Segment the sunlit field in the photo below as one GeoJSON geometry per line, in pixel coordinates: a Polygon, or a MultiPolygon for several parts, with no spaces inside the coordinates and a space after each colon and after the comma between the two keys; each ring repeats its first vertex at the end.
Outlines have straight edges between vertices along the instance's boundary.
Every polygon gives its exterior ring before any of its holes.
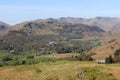
{"type": "Polygon", "coordinates": [[[120,75],[119,77],[120,71],[120,64],[100,64],[93,62],[84,62],[76,61],[72,61],[60,60],[62,61],[46,62],[41,62],[37,64],[29,65],[12,66],[8,66],[2,67],[0,69],[0,80],[84,80],[82,79],[87,80],[120,80],[120,75]]]}

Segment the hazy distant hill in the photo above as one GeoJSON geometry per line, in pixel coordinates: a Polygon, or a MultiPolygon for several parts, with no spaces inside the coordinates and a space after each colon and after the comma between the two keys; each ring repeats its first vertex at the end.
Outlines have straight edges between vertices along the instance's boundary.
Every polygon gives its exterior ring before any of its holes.
{"type": "Polygon", "coordinates": [[[103,36],[103,33],[106,32],[102,29],[96,26],[91,26],[79,23],[80,24],[74,24],[66,22],[62,22],[58,20],[54,19],[48,19],[44,20],[36,20],[34,21],[21,23],[16,25],[12,27],[11,27],[10,31],[17,31],[15,32],[20,31],[24,32],[28,35],[31,35],[36,36],[34,35],[40,36],[49,35],[53,35],[65,37],[74,37],[78,38],[87,36],[90,37],[99,37],[103,36]]]}
{"type": "Polygon", "coordinates": [[[115,33],[120,32],[120,19],[118,18],[107,17],[103,17],[89,18],[75,18],[70,17],[66,18],[60,18],[60,20],[64,22],[65,21],[71,23],[81,23],[85,24],[99,27],[106,31],[108,31],[112,33],[115,33]]]}
{"type": "MultiPolygon", "coordinates": [[[[62,17],[58,19],[55,19],[51,18],[44,20],[41,19],[37,20],[31,22],[34,22],[39,23],[39,21],[43,22],[44,24],[47,20],[49,24],[49,21],[54,21],[54,23],[58,23],[56,22],[62,23],[66,23],[79,24],[80,23],[85,24],[91,26],[95,26],[100,28],[104,30],[105,31],[113,33],[117,33],[120,32],[120,19],[115,17],[102,17],[88,18],[76,18],[70,17],[66,18],[62,17]]],[[[2,30],[6,29],[9,25],[2,22],[0,22],[0,30],[2,30]]],[[[18,25],[22,25],[28,22],[23,22],[25,23],[21,23],[18,25]]]]}

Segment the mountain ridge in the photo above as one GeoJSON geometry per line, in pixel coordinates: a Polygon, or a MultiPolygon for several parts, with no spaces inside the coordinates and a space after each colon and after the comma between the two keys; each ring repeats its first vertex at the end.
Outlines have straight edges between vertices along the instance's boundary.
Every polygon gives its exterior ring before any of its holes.
{"type": "MultiPolygon", "coordinates": [[[[96,26],[103,29],[104,30],[108,32],[115,33],[120,32],[120,25],[119,27],[120,23],[120,18],[116,17],[103,17],[97,16],[99,17],[89,18],[80,18],[68,17],[54,18],[40,19],[39,19],[28,21],[23,22],[17,24],[21,24],[28,22],[32,22],[43,21],[50,21],[50,20],[58,22],[56,21],[58,21],[62,23],[66,23],[69,22],[67,23],[77,24],[82,23],[80,24],[85,24],[91,26],[96,26]]],[[[13,26],[18,25],[16,24],[14,25],[10,25],[8,26],[13,26]]]]}
{"type": "Polygon", "coordinates": [[[74,24],[75,23],[81,23],[89,25],[94,25],[99,27],[108,32],[115,33],[119,32],[115,29],[113,28],[119,27],[120,19],[120,18],[114,17],[102,17],[88,18],[77,18],[69,17],[67,18],[60,18],[61,21],[64,21],[69,22],[74,24]]]}

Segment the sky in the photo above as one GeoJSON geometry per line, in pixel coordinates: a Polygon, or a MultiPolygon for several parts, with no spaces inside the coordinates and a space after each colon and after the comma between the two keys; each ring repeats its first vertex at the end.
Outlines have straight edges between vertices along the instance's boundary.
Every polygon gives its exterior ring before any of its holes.
{"type": "Polygon", "coordinates": [[[2,21],[12,25],[15,24],[26,21],[31,20],[39,19],[52,18],[69,17],[74,17],[91,18],[99,16],[104,17],[120,17],[120,0],[0,0],[0,21],[2,21]]]}

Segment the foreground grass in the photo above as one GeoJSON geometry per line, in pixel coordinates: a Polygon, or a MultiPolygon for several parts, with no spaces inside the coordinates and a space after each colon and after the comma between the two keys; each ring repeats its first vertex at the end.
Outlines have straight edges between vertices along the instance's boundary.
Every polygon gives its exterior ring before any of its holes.
{"type": "Polygon", "coordinates": [[[86,62],[74,61],[70,61],[60,60],[62,61],[48,62],[42,62],[38,64],[30,65],[11,66],[7,66],[3,67],[0,68],[0,80],[82,80],[80,79],[89,80],[120,80],[120,75],[119,77],[120,71],[120,64],[99,64],[92,62],[86,62]]]}

